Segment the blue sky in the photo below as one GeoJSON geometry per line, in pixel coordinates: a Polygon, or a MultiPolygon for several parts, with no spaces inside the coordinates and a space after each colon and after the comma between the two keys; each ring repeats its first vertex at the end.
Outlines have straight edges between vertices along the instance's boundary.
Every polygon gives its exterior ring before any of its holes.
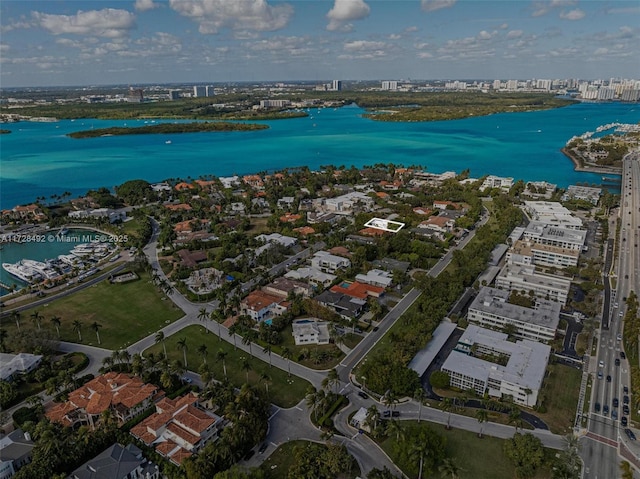
{"type": "Polygon", "coordinates": [[[0,85],[5,86],[75,85],[282,80],[464,79],[595,78],[640,78],[640,1],[518,0],[340,0],[307,1],[245,0],[135,0],[49,1],[3,0],[0,4],[0,85]]]}

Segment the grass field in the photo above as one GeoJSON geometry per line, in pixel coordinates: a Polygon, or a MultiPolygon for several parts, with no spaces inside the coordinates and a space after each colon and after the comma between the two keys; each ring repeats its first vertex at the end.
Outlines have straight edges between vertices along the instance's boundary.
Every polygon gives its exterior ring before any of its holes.
{"type": "MultiPolygon", "coordinates": [[[[261,467],[268,479],[286,479],[288,474],[289,469],[294,463],[296,459],[295,452],[296,447],[305,445],[310,443],[307,441],[297,440],[285,443],[278,447],[264,462],[261,467]]],[[[335,479],[351,479],[359,477],[359,470],[349,474],[343,474],[335,479]]],[[[357,466],[354,461],[354,467],[358,470],[357,466]]]]}
{"type": "Polygon", "coordinates": [[[561,364],[548,365],[548,375],[543,384],[543,389],[545,398],[544,403],[547,413],[534,413],[546,422],[552,432],[558,434],[565,434],[572,428],[575,418],[576,410],[582,375],[580,370],[561,364]]]}
{"type": "MultiPolygon", "coordinates": [[[[60,318],[60,339],[89,345],[98,346],[97,336],[90,326],[95,322],[100,323],[99,333],[101,341],[100,347],[116,350],[124,348],[181,317],[185,314],[150,283],[148,274],[142,273],[139,280],[122,284],[110,284],[107,280],[66,297],[55,300],[43,306],[24,311],[21,315],[21,328],[36,328],[30,314],[37,310],[43,317],[40,327],[51,329],[57,335],[50,318],[56,316],[60,318]],[[75,320],[80,321],[82,341],[72,327],[75,320]]],[[[10,332],[15,331],[16,325],[14,321],[8,320],[2,326],[10,332]]]]}
{"type": "MultiPolygon", "coordinates": [[[[459,479],[514,479],[515,475],[515,469],[503,452],[503,445],[506,440],[485,436],[481,440],[475,433],[457,429],[446,430],[436,426],[436,431],[446,437],[446,454],[460,467],[459,479]]],[[[396,436],[390,436],[382,443],[382,447],[392,460],[394,459],[392,452],[396,436]]],[[[534,479],[550,478],[550,471],[547,469],[538,471],[534,479]]],[[[420,427],[426,424],[413,421],[402,421],[403,427],[420,427]]],[[[442,477],[437,472],[433,477],[442,477]]]]}
{"type": "MultiPolygon", "coordinates": [[[[279,406],[287,408],[294,406],[304,398],[306,390],[311,383],[295,376],[288,377],[288,373],[274,366],[270,368],[268,363],[250,356],[247,352],[234,349],[234,345],[224,340],[220,341],[217,335],[210,333],[206,333],[203,327],[194,325],[186,328],[176,334],[166,338],[165,345],[170,360],[178,359],[183,362],[183,351],[176,346],[181,337],[187,341],[187,365],[190,370],[197,371],[203,362],[203,356],[196,351],[201,345],[205,345],[207,349],[206,359],[214,378],[220,380],[224,378],[223,363],[217,359],[217,353],[221,350],[228,354],[225,359],[228,379],[234,386],[239,387],[246,382],[247,375],[242,365],[245,360],[251,365],[248,375],[250,384],[266,388],[265,383],[261,378],[263,373],[267,374],[270,378],[268,389],[271,401],[279,406]]],[[[144,352],[162,353],[163,348],[162,344],[157,344],[144,352]]],[[[260,346],[252,345],[256,352],[260,346]]]]}

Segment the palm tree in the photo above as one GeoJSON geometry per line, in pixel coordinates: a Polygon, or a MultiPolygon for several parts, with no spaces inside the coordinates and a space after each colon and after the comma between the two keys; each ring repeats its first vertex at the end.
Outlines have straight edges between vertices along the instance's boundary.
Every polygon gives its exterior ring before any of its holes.
{"type": "Polygon", "coordinates": [[[19,311],[13,311],[11,315],[15,322],[17,327],[18,331],[20,331],[20,323],[21,315],[19,311]]]}
{"type": "Polygon", "coordinates": [[[442,477],[445,478],[449,476],[453,479],[459,479],[459,472],[463,470],[458,467],[454,460],[451,458],[445,458],[442,463],[439,467],[439,471],[442,473],[442,477]]]}
{"type": "MultiPolygon", "coordinates": [[[[198,316],[197,316],[200,321],[204,321],[206,323],[209,317],[209,315],[205,307],[203,307],[199,309],[198,316]]],[[[205,332],[208,333],[208,329],[205,323],[205,332]]]]}
{"type": "Polygon", "coordinates": [[[102,326],[101,324],[94,321],[91,326],[91,329],[96,333],[97,339],[99,346],[101,343],[99,334],[99,330],[102,326]]]}
{"type": "Polygon", "coordinates": [[[442,401],[441,408],[443,411],[448,413],[447,420],[446,429],[451,429],[450,423],[451,411],[453,407],[453,404],[451,398],[445,397],[442,401]]]}
{"type": "Polygon", "coordinates": [[[221,315],[220,310],[212,310],[210,314],[210,319],[216,321],[218,325],[218,331],[219,341],[221,341],[221,327],[222,319],[221,315]]]}
{"type": "Polygon", "coordinates": [[[532,393],[533,392],[530,388],[526,388],[525,387],[524,392],[526,395],[526,407],[529,407],[529,397],[532,393]]]}
{"type": "Polygon", "coordinates": [[[271,377],[265,372],[262,372],[260,378],[261,382],[264,382],[267,396],[267,399],[269,396],[269,392],[268,385],[271,381],[271,377]]]}
{"type": "Polygon", "coordinates": [[[521,411],[516,407],[510,408],[508,422],[510,424],[514,424],[516,433],[518,432],[518,428],[522,426],[521,411]]]}
{"type": "Polygon", "coordinates": [[[388,390],[381,399],[382,403],[384,404],[387,409],[394,408],[395,408],[396,402],[396,397],[394,393],[390,390],[388,390]]]}
{"type": "Polygon", "coordinates": [[[201,344],[197,349],[198,354],[200,354],[203,360],[203,363],[206,364],[207,362],[207,353],[208,355],[207,347],[205,344],[201,344]]]}
{"type": "Polygon", "coordinates": [[[61,318],[58,316],[52,316],[54,317],[50,318],[50,321],[54,326],[57,332],[58,337],[60,338],[60,333],[59,328],[61,325],[61,318]]]}
{"type": "Polygon", "coordinates": [[[488,414],[487,410],[483,408],[484,409],[478,409],[475,414],[475,417],[480,425],[480,431],[478,437],[482,438],[483,436],[483,423],[488,421],[488,414]]]}
{"type": "Polygon", "coordinates": [[[31,315],[32,320],[33,320],[37,327],[38,331],[42,330],[41,329],[41,321],[43,318],[43,317],[38,311],[34,311],[31,315]]]}
{"type": "Polygon", "coordinates": [[[74,333],[75,332],[77,332],[79,339],[80,342],[82,342],[82,338],[81,334],[82,324],[77,318],[76,320],[74,320],[72,325],[74,333]]]}
{"type": "Polygon", "coordinates": [[[166,359],[167,355],[165,340],[165,336],[163,332],[159,330],[155,336],[155,344],[162,342],[164,352],[164,356],[166,359]]]}
{"type": "Polygon", "coordinates": [[[404,441],[405,437],[404,431],[400,424],[400,422],[396,420],[392,420],[387,422],[387,434],[395,434],[396,438],[396,442],[404,441]]]}
{"type": "Polygon", "coordinates": [[[272,348],[271,344],[267,344],[263,349],[263,352],[267,354],[268,354],[269,360],[269,366],[271,369],[272,365],[271,358],[272,348]]]}
{"type": "Polygon", "coordinates": [[[241,365],[241,369],[245,371],[246,373],[246,383],[249,384],[248,374],[252,369],[251,365],[247,359],[243,358],[242,364],[241,365]]]}
{"type": "Polygon", "coordinates": [[[242,343],[249,346],[249,352],[251,356],[252,354],[252,345],[253,341],[257,339],[257,334],[255,330],[251,329],[248,329],[242,338],[242,343]]]}
{"type": "Polygon", "coordinates": [[[227,376],[226,364],[225,359],[228,354],[227,352],[222,349],[219,349],[216,356],[218,361],[222,361],[224,375],[225,379],[228,379],[227,376]]]}
{"type": "Polygon", "coordinates": [[[184,363],[185,367],[188,367],[186,353],[188,349],[186,338],[184,338],[184,337],[179,339],[176,345],[178,349],[181,349],[183,353],[184,363]]]}
{"type": "Polygon", "coordinates": [[[283,347],[281,351],[281,356],[282,358],[287,360],[288,366],[288,377],[292,376],[291,375],[290,368],[290,361],[292,357],[292,351],[287,347],[283,347]]]}
{"type": "Polygon", "coordinates": [[[322,385],[323,387],[334,388],[334,394],[336,394],[335,387],[340,384],[340,379],[336,369],[332,368],[328,373],[326,377],[323,380],[322,385]]]}
{"type": "Polygon", "coordinates": [[[409,454],[414,457],[419,456],[419,474],[418,479],[422,479],[422,473],[424,462],[424,457],[429,454],[431,450],[428,438],[427,438],[425,430],[422,430],[414,440],[410,446],[409,454]]]}
{"type": "Polygon", "coordinates": [[[238,330],[238,325],[237,323],[233,323],[228,329],[228,334],[233,337],[234,345],[234,350],[237,350],[236,335],[236,334],[238,330]]]}
{"type": "Polygon", "coordinates": [[[377,429],[377,422],[379,418],[379,411],[375,405],[371,405],[367,410],[367,415],[366,413],[365,421],[372,431],[377,429]]]}
{"type": "Polygon", "coordinates": [[[426,396],[424,389],[421,386],[414,391],[414,399],[418,402],[419,408],[418,423],[420,423],[421,419],[421,411],[423,404],[423,402],[426,396]]]}

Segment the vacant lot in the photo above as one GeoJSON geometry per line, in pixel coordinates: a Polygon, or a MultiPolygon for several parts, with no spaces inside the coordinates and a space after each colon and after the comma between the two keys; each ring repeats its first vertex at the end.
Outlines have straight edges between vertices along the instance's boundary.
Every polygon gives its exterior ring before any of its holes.
{"type": "MultiPolygon", "coordinates": [[[[217,354],[221,351],[226,354],[224,361],[226,367],[228,380],[235,386],[239,387],[247,381],[247,372],[250,385],[258,385],[268,390],[271,401],[279,406],[287,408],[294,406],[304,398],[306,390],[311,383],[295,376],[288,377],[288,373],[276,367],[269,367],[269,364],[248,354],[244,351],[235,349],[234,345],[223,340],[221,342],[216,334],[206,333],[203,327],[194,325],[185,328],[176,334],[166,338],[165,343],[167,354],[170,360],[178,359],[183,362],[183,351],[178,346],[178,341],[184,338],[187,346],[187,366],[189,370],[197,371],[205,359],[215,379],[220,380],[224,378],[223,362],[217,354]],[[202,353],[204,344],[207,353],[202,353]],[[244,364],[248,364],[248,370],[244,368],[244,364]]],[[[143,353],[152,352],[157,355],[161,354],[163,350],[163,344],[157,344],[143,353]]],[[[257,351],[260,346],[255,345],[251,346],[257,351]]]]}
{"type": "MultiPolygon", "coordinates": [[[[22,328],[38,328],[32,315],[36,310],[42,317],[39,327],[51,329],[56,336],[55,324],[51,320],[54,316],[60,319],[60,340],[69,341],[98,346],[97,336],[91,324],[96,323],[100,325],[98,331],[101,342],[100,347],[114,350],[122,349],[185,315],[151,283],[148,274],[142,273],[139,280],[122,284],[111,284],[105,281],[63,298],[55,300],[43,306],[25,311],[21,315],[20,324],[22,328]],[[74,328],[75,320],[80,322],[80,335],[74,328]]],[[[15,321],[8,320],[3,327],[9,330],[15,330],[16,326],[15,321]]]]}

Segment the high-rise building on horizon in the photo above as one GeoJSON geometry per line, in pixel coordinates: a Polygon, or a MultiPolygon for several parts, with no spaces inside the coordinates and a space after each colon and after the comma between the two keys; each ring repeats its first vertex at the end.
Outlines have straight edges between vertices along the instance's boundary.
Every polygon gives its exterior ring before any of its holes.
{"type": "Polygon", "coordinates": [[[333,80],[331,86],[332,84],[331,89],[333,91],[341,91],[342,89],[342,81],[340,80],[333,80]]]}
{"type": "Polygon", "coordinates": [[[384,90],[388,90],[393,91],[397,90],[398,86],[398,82],[396,81],[382,81],[381,85],[381,89],[384,90]]]}
{"type": "Polygon", "coordinates": [[[204,86],[197,86],[197,85],[193,87],[193,96],[196,97],[205,97],[206,95],[206,87],[204,86]]]}

